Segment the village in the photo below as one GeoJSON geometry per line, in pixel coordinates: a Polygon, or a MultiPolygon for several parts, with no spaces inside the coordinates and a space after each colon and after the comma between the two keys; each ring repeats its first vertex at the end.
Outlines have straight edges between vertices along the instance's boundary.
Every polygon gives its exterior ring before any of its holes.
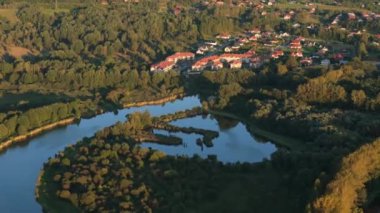
{"type": "MultiPolygon", "coordinates": [[[[224,68],[233,69],[258,69],[266,63],[279,61],[285,58],[293,57],[298,61],[300,66],[319,66],[340,65],[344,64],[351,60],[357,54],[354,46],[340,42],[300,36],[300,33],[292,33],[302,26],[295,18],[299,12],[304,12],[312,16],[320,12],[318,6],[312,3],[306,3],[302,9],[296,10],[289,9],[279,11],[275,9],[275,15],[281,18],[283,22],[289,24],[293,30],[287,32],[275,30],[265,30],[261,27],[256,27],[244,32],[228,33],[224,33],[217,35],[212,39],[202,41],[195,45],[191,52],[178,52],[169,56],[164,60],[151,65],[150,70],[152,72],[175,70],[188,74],[198,74],[205,70],[219,70],[224,68]]],[[[323,27],[326,31],[333,29],[343,34],[349,38],[358,37],[365,33],[372,38],[369,46],[376,48],[380,48],[380,34],[371,34],[366,32],[365,28],[357,28],[347,27],[348,24],[359,24],[363,22],[375,22],[380,20],[380,14],[356,11],[354,12],[342,12],[330,21],[328,20],[322,23],[309,23],[306,27],[310,32],[319,27],[323,27]]],[[[230,5],[238,6],[251,7],[260,12],[261,16],[267,16],[276,4],[276,0],[250,1],[230,1],[230,5]]],[[[209,7],[216,7],[226,5],[225,1],[203,1],[203,5],[209,7]]]]}
{"type": "Polygon", "coordinates": [[[296,58],[302,66],[320,65],[325,66],[332,64],[343,64],[352,58],[352,51],[331,49],[324,45],[325,42],[319,42],[306,39],[300,36],[292,36],[287,33],[263,32],[260,29],[256,28],[246,32],[242,35],[234,36],[227,34],[223,34],[216,36],[215,40],[200,42],[195,52],[178,52],[169,56],[164,60],[150,66],[150,72],[166,72],[170,70],[176,70],[188,74],[198,74],[205,70],[219,70],[223,68],[236,69],[248,68],[256,69],[272,61],[278,61],[283,57],[288,56],[296,58]]]}

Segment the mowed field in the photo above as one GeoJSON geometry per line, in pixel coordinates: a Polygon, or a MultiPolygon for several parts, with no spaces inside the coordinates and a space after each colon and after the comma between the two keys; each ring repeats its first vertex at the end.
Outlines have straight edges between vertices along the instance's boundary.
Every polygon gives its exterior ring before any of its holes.
{"type": "Polygon", "coordinates": [[[17,9],[12,8],[10,9],[0,9],[0,16],[3,17],[7,18],[10,22],[14,23],[17,22],[18,19],[16,15],[17,9]]]}
{"type": "MultiPolygon", "coordinates": [[[[0,8],[0,17],[4,17],[8,19],[11,23],[14,23],[18,21],[17,14],[16,16],[17,10],[16,8],[8,8],[4,9],[0,8]]],[[[43,7],[42,11],[44,14],[49,15],[53,15],[56,13],[65,12],[69,12],[70,10],[65,8],[54,10],[56,9],[44,8],[43,7]]]]}

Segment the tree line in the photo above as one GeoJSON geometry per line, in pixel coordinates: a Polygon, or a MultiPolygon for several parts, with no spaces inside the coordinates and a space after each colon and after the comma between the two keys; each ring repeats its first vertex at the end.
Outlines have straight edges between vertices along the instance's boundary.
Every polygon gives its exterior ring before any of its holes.
{"type": "Polygon", "coordinates": [[[0,141],[4,140],[8,137],[18,135],[22,135],[33,129],[56,122],[66,118],[78,118],[84,113],[93,113],[96,109],[96,105],[91,101],[78,101],[80,100],[67,103],[56,103],[36,108],[30,109],[24,112],[8,113],[0,113],[0,141]]]}

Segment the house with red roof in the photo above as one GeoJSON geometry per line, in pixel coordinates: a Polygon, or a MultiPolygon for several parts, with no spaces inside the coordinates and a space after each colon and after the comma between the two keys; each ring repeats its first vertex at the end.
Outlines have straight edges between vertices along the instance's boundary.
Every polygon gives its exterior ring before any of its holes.
{"type": "Polygon", "coordinates": [[[255,5],[254,4],[254,8],[258,10],[264,9],[264,4],[263,3],[259,3],[255,5]]]}
{"type": "Polygon", "coordinates": [[[214,70],[218,70],[223,68],[223,63],[219,60],[215,60],[217,61],[213,61],[211,64],[211,69],[214,70]]]}
{"type": "Polygon", "coordinates": [[[183,7],[181,7],[177,5],[178,6],[175,6],[172,10],[173,13],[177,16],[181,13],[183,9],[181,8],[183,7]]]}
{"type": "Polygon", "coordinates": [[[301,40],[297,38],[298,39],[294,39],[293,42],[292,40],[290,44],[293,45],[295,44],[296,46],[297,44],[300,45],[301,44],[301,40]]]}
{"type": "Polygon", "coordinates": [[[218,39],[220,39],[227,40],[231,38],[231,35],[229,34],[223,33],[224,34],[219,34],[219,35],[215,37],[218,39]]]}
{"type": "Polygon", "coordinates": [[[151,65],[150,71],[154,72],[158,71],[162,71],[166,72],[173,68],[178,61],[185,60],[189,60],[194,59],[195,55],[194,53],[188,52],[179,52],[167,57],[164,61],[151,65]]]}
{"type": "Polygon", "coordinates": [[[289,20],[292,19],[292,15],[288,14],[284,15],[283,19],[285,20],[289,20]]]}
{"type": "Polygon", "coordinates": [[[291,42],[289,47],[292,49],[301,49],[302,47],[301,40],[300,39],[296,39],[291,42]]]}
{"type": "Polygon", "coordinates": [[[253,54],[251,53],[237,54],[225,53],[221,55],[220,54],[220,59],[223,61],[229,62],[235,60],[242,60],[250,58],[253,54]]]}
{"type": "Polygon", "coordinates": [[[271,54],[271,58],[278,59],[279,57],[284,55],[284,52],[281,50],[277,50],[275,51],[271,54]]]}
{"type": "Polygon", "coordinates": [[[172,61],[163,61],[156,64],[153,64],[150,69],[150,71],[154,72],[161,71],[166,72],[170,70],[174,67],[175,63],[172,61]]]}
{"type": "Polygon", "coordinates": [[[257,54],[256,53],[254,49],[252,49],[248,51],[245,53],[250,55],[252,56],[257,54]]]}
{"type": "Polygon", "coordinates": [[[191,69],[194,71],[200,71],[206,68],[206,64],[200,63],[196,63],[192,65],[191,69]]]}
{"type": "Polygon", "coordinates": [[[350,13],[346,14],[348,15],[348,20],[350,20],[351,21],[356,19],[356,17],[355,13],[350,13]]]}
{"type": "Polygon", "coordinates": [[[305,66],[309,66],[312,65],[313,62],[311,58],[304,58],[300,61],[301,65],[305,66]]]}
{"type": "Polygon", "coordinates": [[[240,38],[238,41],[238,42],[243,44],[248,42],[250,41],[246,38],[240,38]]]}
{"type": "Polygon", "coordinates": [[[178,52],[172,55],[167,57],[166,60],[167,61],[173,62],[175,63],[181,60],[190,60],[194,59],[195,55],[194,53],[188,52],[178,52]]]}
{"type": "Polygon", "coordinates": [[[205,57],[195,62],[192,66],[192,71],[201,71],[209,67],[210,68],[214,70],[217,70],[223,68],[224,62],[229,64],[231,68],[241,68],[243,62],[246,63],[250,63],[250,60],[252,56],[256,54],[255,51],[251,50],[247,52],[242,54],[225,53],[221,55],[220,56],[216,55],[205,57]]]}
{"type": "Polygon", "coordinates": [[[257,35],[254,35],[250,37],[249,40],[250,41],[257,41],[258,39],[259,38],[255,36],[257,35]]]}
{"type": "Polygon", "coordinates": [[[300,58],[304,56],[303,55],[302,51],[298,50],[299,51],[292,52],[291,55],[292,57],[296,57],[300,58]]]}
{"type": "Polygon", "coordinates": [[[258,28],[253,28],[250,32],[250,33],[255,34],[260,34],[261,32],[262,31],[258,28]]]}
{"type": "Polygon", "coordinates": [[[192,66],[192,70],[195,71],[201,71],[205,69],[207,67],[211,65],[214,61],[218,61],[219,60],[219,56],[213,55],[215,56],[209,56],[201,59],[195,62],[192,66]]]}
{"type": "Polygon", "coordinates": [[[230,62],[229,65],[231,69],[240,69],[242,66],[242,61],[240,60],[234,60],[230,62]]]}

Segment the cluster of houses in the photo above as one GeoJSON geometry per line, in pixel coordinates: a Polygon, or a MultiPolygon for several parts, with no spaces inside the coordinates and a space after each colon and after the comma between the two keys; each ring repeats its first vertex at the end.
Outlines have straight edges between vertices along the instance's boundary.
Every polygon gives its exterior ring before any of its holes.
{"type": "MultiPolygon", "coordinates": [[[[288,47],[290,50],[290,54],[292,57],[301,58],[303,57],[302,46],[301,42],[305,41],[306,40],[302,37],[297,37],[289,43],[288,47]]],[[[271,56],[272,59],[277,59],[284,55],[284,51],[280,49],[275,49],[277,50],[272,51],[271,56]]]]}
{"type": "Polygon", "coordinates": [[[140,1],[138,0],[99,0],[100,4],[103,5],[107,5],[111,3],[119,3],[121,2],[126,3],[130,2],[131,3],[137,3],[140,1]]]}
{"type": "Polygon", "coordinates": [[[255,53],[251,51],[241,54],[226,53],[219,55],[213,55],[200,58],[198,60],[194,60],[195,55],[190,52],[179,52],[166,58],[165,60],[158,63],[152,65],[150,69],[151,72],[166,72],[174,68],[179,61],[183,61],[185,60],[190,61],[194,61],[190,70],[194,73],[202,71],[206,69],[217,70],[223,68],[238,69],[243,67],[243,63],[249,66],[254,67],[258,67],[261,61],[258,57],[254,57],[255,53]]]}
{"type": "Polygon", "coordinates": [[[284,18],[282,19],[287,21],[292,19],[295,13],[292,9],[291,11],[287,12],[283,17],[284,18]]]}
{"type": "Polygon", "coordinates": [[[336,16],[331,23],[331,25],[338,25],[341,21],[345,20],[350,21],[356,21],[360,23],[361,22],[366,21],[371,22],[369,21],[379,20],[380,18],[380,14],[372,13],[368,13],[364,12],[360,13],[348,12],[350,13],[341,13],[336,16]]]}
{"type": "Polygon", "coordinates": [[[179,52],[172,55],[168,56],[165,60],[155,64],[151,65],[150,71],[152,72],[161,71],[166,72],[174,68],[176,64],[180,61],[189,60],[193,60],[195,56],[195,54],[190,52],[179,52]]]}
{"type": "Polygon", "coordinates": [[[219,55],[214,55],[205,57],[198,60],[190,67],[193,72],[197,72],[205,70],[205,69],[218,70],[225,67],[233,69],[237,69],[242,68],[243,63],[249,64],[251,60],[255,54],[254,52],[249,52],[241,54],[236,54],[226,53],[219,55]]]}
{"type": "Polygon", "coordinates": [[[228,4],[231,6],[247,7],[251,7],[257,9],[263,9],[267,4],[267,6],[271,6],[275,4],[276,2],[276,0],[263,0],[259,1],[255,0],[236,0],[227,2],[222,0],[207,0],[209,1],[204,1],[201,3],[205,6],[223,6],[227,4],[228,4]]]}
{"type": "Polygon", "coordinates": [[[299,37],[297,38],[292,41],[291,42],[289,46],[289,47],[291,51],[291,55],[292,57],[301,58],[303,57],[302,46],[301,42],[305,40],[303,37],[299,37]]]}
{"type": "MultiPolygon", "coordinates": [[[[164,60],[151,66],[150,70],[153,72],[161,71],[165,72],[173,69],[177,67],[181,70],[187,70],[191,73],[198,73],[204,70],[218,70],[224,68],[237,69],[244,68],[259,68],[265,63],[271,60],[276,60],[285,55],[288,55],[299,59],[301,65],[308,66],[315,64],[328,65],[331,63],[330,58],[327,57],[328,48],[319,44],[319,50],[316,42],[312,41],[305,41],[305,38],[299,36],[292,39],[289,34],[270,32],[262,32],[257,28],[247,31],[244,35],[236,36],[232,36],[228,34],[222,34],[217,36],[215,41],[207,41],[200,44],[195,54],[191,52],[179,52],[169,56],[164,60]],[[303,50],[304,46],[315,49],[315,52],[305,57],[303,50]],[[253,46],[261,48],[259,56],[253,48],[253,46]],[[284,39],[289,42],[284,44],[284,39]],[[224,52],[218,55],[217,52],[224,52]],[[178,65],[182,61],[187,61],[178,65]]],[[[335,54],[331,60],[343,62],[345,57],[341,54],[335,54]]]]}
{"type": "MultiPolygon", "coordinates": [[[[301,65],[305,66],[309,66],[313,64],[313,61],[311,57],[304,57],[302,50],[302,43],[300,43],[306,40],[302,37],[297,37],[289,43],[288,47],[290,50],[290,56],[297,58],[301,58],[300,61],[301,65]]],[[[273,59],[277,59],[284,55],[284,51],[280,49],[279,49],[272,51],[271,58],[273,59]]]]}
{"type": "Polygon", "coordinates": [[[179,52],[167,57],[164,61],[151,65],[150,72],[166,72],[173,69],[180,61],[191,61],[192,65],[189,68],[190,73],[198,73],[202,71],[207,69],[212,70],[218,70],[223,68],[238,69],[242,68],[244,64],[246,67],[259,68],[266,60],[268,63],[269,59],[265,60],[263,56],[257,56],[254,51],[248,51],[244,53],[225,53],[218,55],[212,55],[199,58],[195,60],[195,55],[190,52],[179,52]]]}
{"type": "Polygon", "coordinates": [[[308,57],[304,57],[304,55],[302,51],[303,50],[303,46],[301,42],[305,43],[305,39],[303,37],[299,37],[290,42],[289,47],[290,51],[291,51],[290,55],[293,57],[300,58],[300,64],[304,66],[309,66],[316,63],[317,60],[320,65],[326,66],[330,65],[332,62],[336,64],[343,64],[347,63],[346,58],[350,58],[352,53],[348,52],[344,53],[345,52],[337,52],[331,55],[331,52],[329,58],[328,55],[329,49],[323,45],[319,45],[319,50],[316,42],[308,42],[308,46],[311,47],[316,47],[318,50],[313,53],[308,57]]]}
{"type": "MultiPolygon", "coordinates": [[[[346,59],[353,56],[349,54],[336,52],[335,48],[331,53],[326,46],[315,41],[310,40],[306,41],[304,37],[295,37],[286,32],[280,33],[269,31],[262,32],[259,28],[255,28],[237,36],[232,36],[229,34],[221,34],[217,36],[214,41],[208,41],[201,43],[195,51],[195,54],[190,52],[180,52],[168,57],[163,61],[151,66],[151,71],[167,71],[176,67],[179,61],[188,61],[185,69],[197,73],[207,69],[216,70],[223,68],[238,69],[244,67],[258,68],[271,60],[277,60],[286,55],[299,59],[300,65],[307,66],[318,64],[327,66],[333,63],[346,63],[346,59]],[[255,51],[260,53],[258,56],[255,51]]],[[[336,25],[343,20],[354,21],[364,20],[368,21],[380,19],[380,15],[373,13],[366,13],[342,13],[336,16],[330,25],[336,25]]],[[[296,12],[292,10],[282,14],[284,20],[292,20],[296,12]]],[[[231,1],[233,4],[242,3],[257,6],[257,1],[245,0],[231,1]]],[[[220,5],[226,3],[226,1],[216,0],[209,0],[206,4],[220,5]]],[[[259,2],[259,5],[273,4],[275,1],[264,0],[259,2]]],[[[310,13],[315,13],[316,8],[311,2],[308,6],[310,13]]],[[[374,35],[375,40],[380,46],[380,35],[374,35]]],[[[349,36],[361,34],[362,30],[356,32],[352,32],[349,36]]],[[[308,27],[310,30],[313,26],[308,27]]]]}

